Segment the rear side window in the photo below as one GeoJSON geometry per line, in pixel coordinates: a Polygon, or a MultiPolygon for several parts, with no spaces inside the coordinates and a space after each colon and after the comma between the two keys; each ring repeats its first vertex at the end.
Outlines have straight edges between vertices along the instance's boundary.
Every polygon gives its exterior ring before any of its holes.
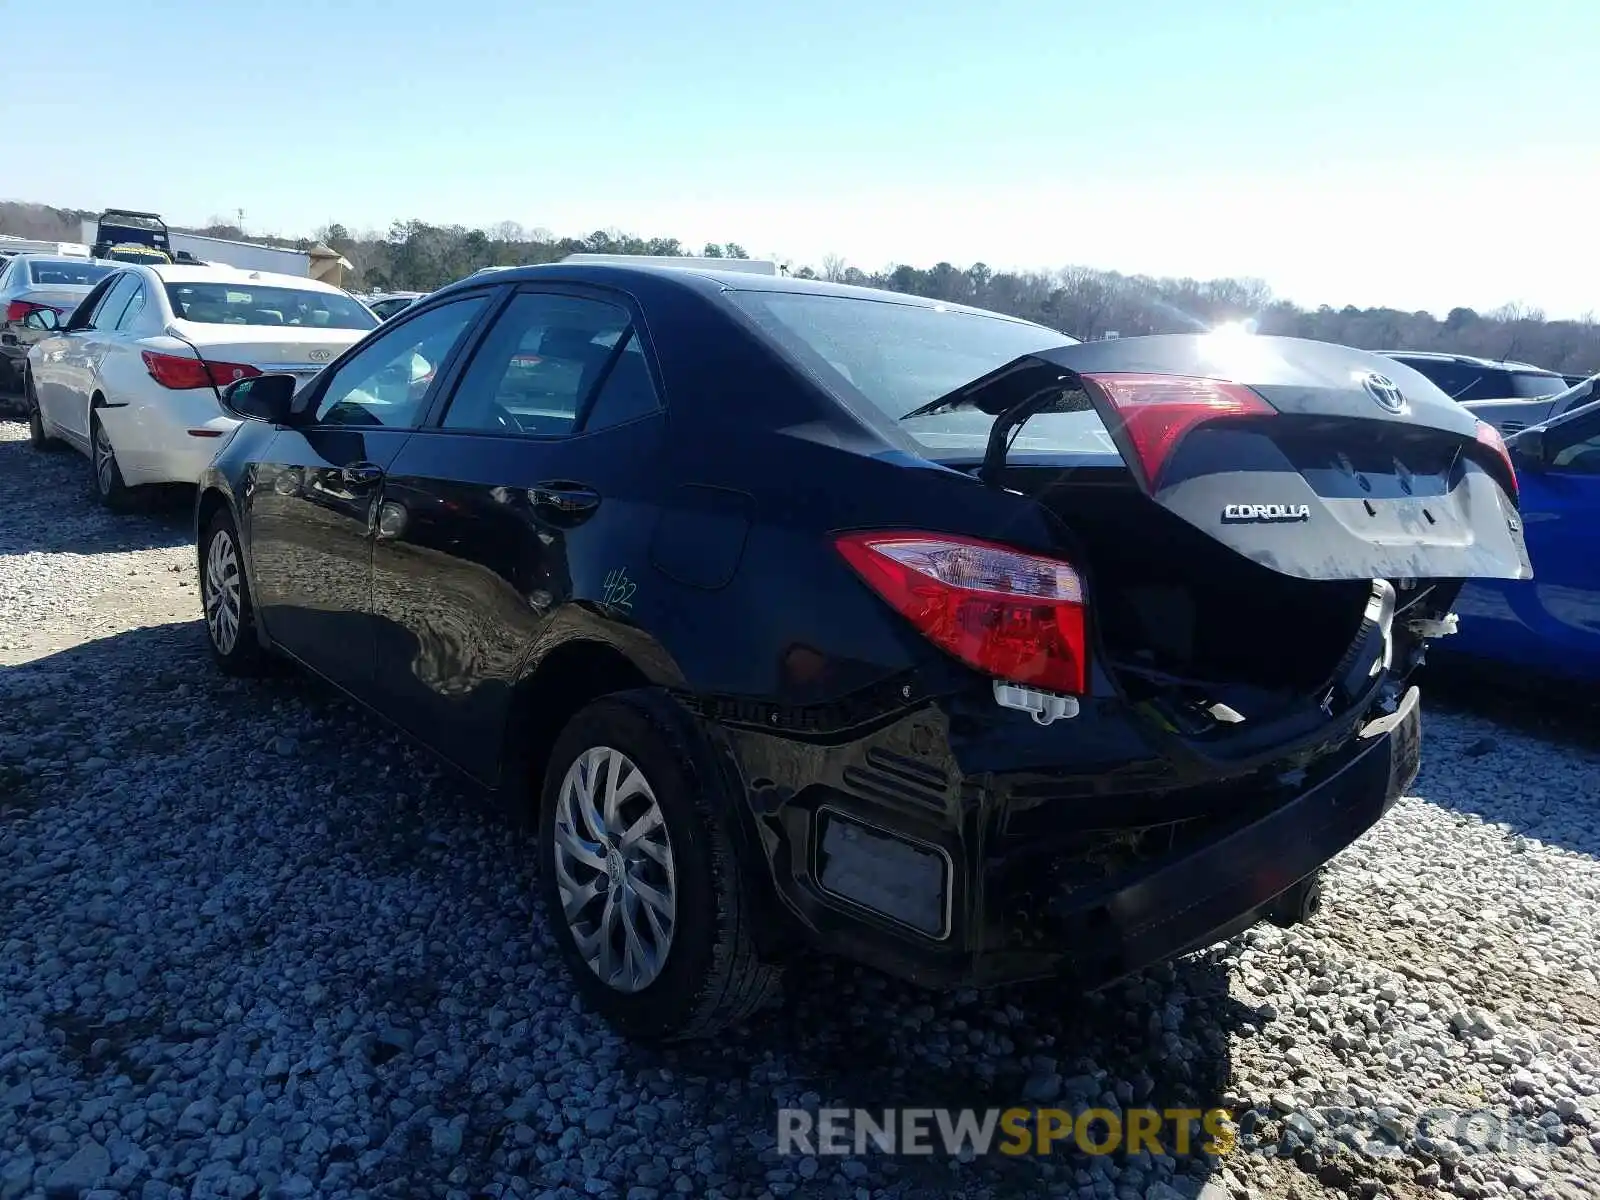
{"type": "Polygon", "coordinates": [[[145,307],[147,291],[144,285],[140,284],[119,317],[116,319],[114,328],[118,330],[125,330],[131,327],[145,307]]]}
{"type": "Polygon", "coordinates": [[[114,329],[138,285],[137,277],[130,272],[117,278],[103,296],[100,303],[93,316],[90,326],[98,330],[110,330],[114,329]]]}
{"type": "Polygon", "coordinates": [[[32,284],[39,287],[58,286],[84,286],[96,284],[116,268],[105,265],[82,262],[48,260],[33,260],[26,264],[32,284]]]}
{"type": "Polygon", "coordinates": [[[439,371],[480,314],[488,298],[482,293],[447,302],[363,342],[362,347],[336,369],[319,401],[315,419],[319,424],[410,428],[418,422],[439,371]]]}
{"type": "Polygon", "coordinates": [[[616,424],[656,409],[657,400],[642,350],[632,330],[630,314],[623,308],[591,299],[545,293],[523,293],[515,296],[476,352],[441,422],[446,429],[543,438],[571,436],[591,394],[595,397],[587,429],[616,424]]]}

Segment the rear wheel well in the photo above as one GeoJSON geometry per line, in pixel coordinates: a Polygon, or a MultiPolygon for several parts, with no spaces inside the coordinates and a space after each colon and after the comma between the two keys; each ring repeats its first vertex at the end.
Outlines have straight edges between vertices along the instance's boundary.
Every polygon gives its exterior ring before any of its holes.
{"type": "Polygon", "coordinates": [[[227,501],[222,492],[215,488],[211,488],[204,491],[198,499],[196,524],[197,540],[203,540],[211,522],[218,511],[226,507],[227,501]]]}
{"type": "Polygon", "coordinates": [[[553,649],[537,668],[515,691],[507,724],[500,789],[519,817],[525,818],[537,829],[544,775],[552,749],[562,730],[579,711],[602,696],[650,685],[650,679],[621,652],[601,642],[575,640],[553,649]]]}

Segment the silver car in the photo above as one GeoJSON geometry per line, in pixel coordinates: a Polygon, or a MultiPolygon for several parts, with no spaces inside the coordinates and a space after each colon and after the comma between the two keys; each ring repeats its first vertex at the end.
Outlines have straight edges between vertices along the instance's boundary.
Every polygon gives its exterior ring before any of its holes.
{"type": "Polygon", "coordinates": [[[96,283],[120,265],[86,258],[30,253],[11,256],[0,269],[0,393],[21,393],[28,350],[36,342],[51,335],[57,321],[62,324],[96,283]],[[30,314],[50,310],[56,322],[27,321],[30,314]]]}

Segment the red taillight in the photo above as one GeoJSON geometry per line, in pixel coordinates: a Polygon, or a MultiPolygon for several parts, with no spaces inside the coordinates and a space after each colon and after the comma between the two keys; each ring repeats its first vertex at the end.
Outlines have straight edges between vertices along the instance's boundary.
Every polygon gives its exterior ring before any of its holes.
{"type": "Polygon", "coordinates": [[[1160,473],[1183,437],[1202,423],[1225,418],[1275,416],[1277,411],[1246,386],[1212,379],[1130,373],[1083,374],[1085,384],[1099,391],[1117,417],[1122,430],[1136,455],[1150,491],[1156,489],[1160,473]]]}
{"type": "Polygon", "coordinates": [[[20,323],[28,316],[35,312],[46,311],[59,312],[51,306],[25,301],[15,300],[7,304],[5,318],[8,322],[20,323]]]}
{"type": "Polygon", "coordinates": [[[1479,420],[1475,433],[1476,442],[1496,455],[1502,465],[1513,496],[1519,495],[1519,486],[1515,469],[1508,449],[1500,432],[1493,425],[1479,420]]]}
{"type": "Polygon", "coordinates": [[[976,540],[943,534],[908,532],[872,532],[841,535],[836,548],[862,579],[936,645],[976,669],[994,677],[1059,692],[1081,694],[1086,688],[1087,642],[1083,588],[1079,573],[1068,563],[976,540]]]}
{"type": "Polygon", "coordinates": [[[171,355],[153,351],[143,351],[142,358],[151,377],[164,387],[175,390],[184,390],[214,386],[220,388],[235,380],[262,374],[257,368],[247,364],[210,361],[184,355],[171,355]]]}

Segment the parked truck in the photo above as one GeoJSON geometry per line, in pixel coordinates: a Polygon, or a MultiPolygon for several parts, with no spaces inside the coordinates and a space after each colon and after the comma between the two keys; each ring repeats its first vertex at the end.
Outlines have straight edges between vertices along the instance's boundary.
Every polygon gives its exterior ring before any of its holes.
{"type": "Polygon", "coordinates": [[[113,250],[119,247],[142,247],[146,253],[139,256],[140,260],[149,259],[152,251],[165,255],[170,262],[172,253],[166,224],[158,214],[133,210],[107,209],[94,219],[86,219],[82,222],[83,240],[91,246],[95,258],[111,258],[113,250]]]}

